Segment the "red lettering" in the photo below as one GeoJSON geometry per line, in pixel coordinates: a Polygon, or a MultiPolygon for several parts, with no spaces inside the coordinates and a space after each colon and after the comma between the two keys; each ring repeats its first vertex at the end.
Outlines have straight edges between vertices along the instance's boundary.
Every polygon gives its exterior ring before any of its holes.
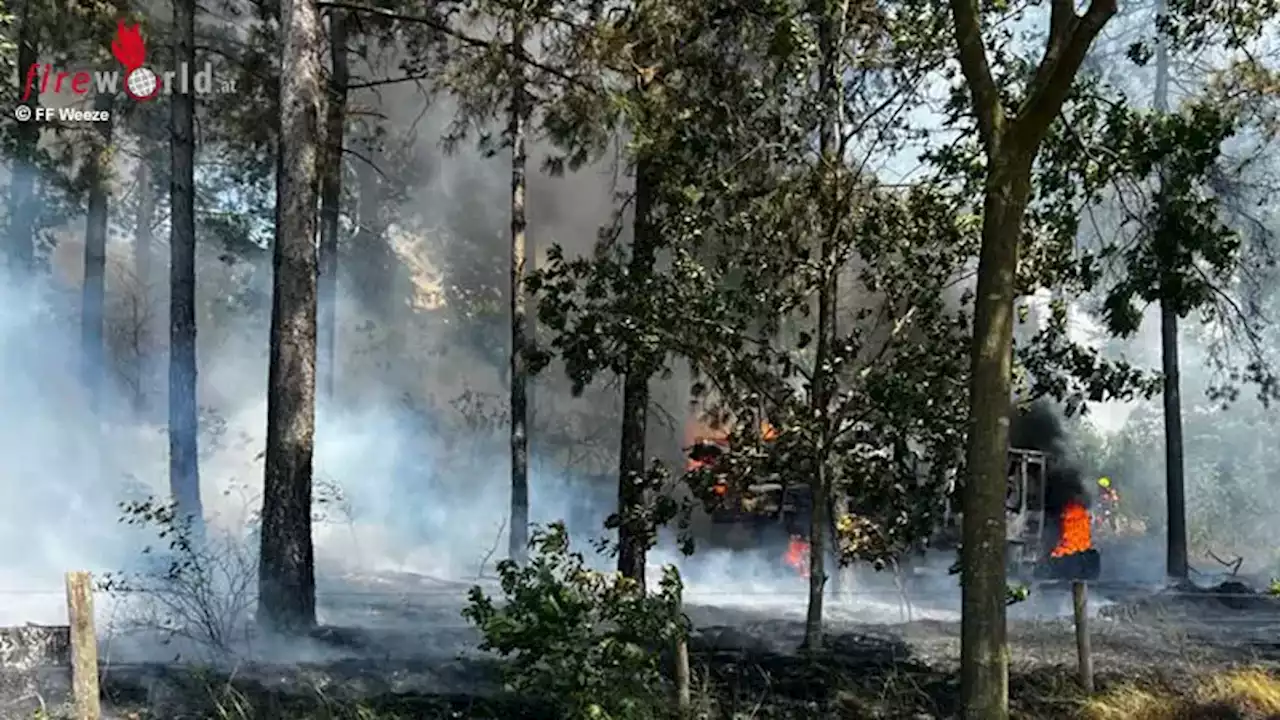
{"type": "Polygon", "coordinates": [[[61,93],[62,89],[63,81],[69,78],[70,74],[64,71],[58,71],[55,81],[55,93],[61,93]]]}
{"type": "Polygon", "coordinates": [[[32,65],[29,69],[23,87],[23,94],[21,100],[25,102],[30,99],[31,94],[40,70],[39,65],[32,65]]]}
{"type": "Polygon", "coordinates": [[[83,94],[87,93],[89,84],[91,79],[89,73],[85,72],[76,72],[71,82],[72,91],[77,94],[83,94]]]}
{"type": "Polygon", "coordinates": [[[48,92],[49,79],[52,72],[52,66],[47,64],[44,67],[44,72],[41,81],[41,86],[40,91],[42,94],[48,92]]]}

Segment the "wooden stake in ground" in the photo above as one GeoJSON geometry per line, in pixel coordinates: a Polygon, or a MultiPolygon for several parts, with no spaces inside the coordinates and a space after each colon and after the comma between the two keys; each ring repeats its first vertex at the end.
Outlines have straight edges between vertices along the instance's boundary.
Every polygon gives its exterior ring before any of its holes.
{"type": "Polygon", "coordinates": [[[66,573],[66,590],[71,652],[72,688],[75,710],[76,720],[99,720],[101,715],[99,691],[98,663],[91,582],[90,573],[79,571],[66,573]]]}
{"type": "Polygon", "coordinates": [[[682,632],[677,637],[675,649],[675,678],[677,694],[677,705],[681,718],[690,717],[692,708],[691,697],[691,678],[687,635],[682,632]]]}
{"type": "Polygon", "coordinates": [[[1087,595],[1087,584],[1082,581],[1073,581],[1072,586],[1073,608],[1078,656],[1078,666],[1081,685],[1088,694],[1094,692],[1094,679],[1091,655],[1090,640],[1088,630],[1087,595]]]}

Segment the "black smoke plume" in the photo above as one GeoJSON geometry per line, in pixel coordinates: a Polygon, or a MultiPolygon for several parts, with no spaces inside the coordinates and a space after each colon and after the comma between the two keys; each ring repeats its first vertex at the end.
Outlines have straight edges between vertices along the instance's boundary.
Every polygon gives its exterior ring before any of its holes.
{"type": "Polygon", "coordinates": [[[1011,415],[1010,444],[1012,448],[1035,450],[1048,454],[1048,472],[1046,482],[1045,511],[1051,517],[1056,518],[1071,501],[1090,507],[1091,498],[1084,480],[1082,470],[1078,465],[1059,411],[1050,402],[1038,401],[1023,409],[1015,409],[1011,415]]]}

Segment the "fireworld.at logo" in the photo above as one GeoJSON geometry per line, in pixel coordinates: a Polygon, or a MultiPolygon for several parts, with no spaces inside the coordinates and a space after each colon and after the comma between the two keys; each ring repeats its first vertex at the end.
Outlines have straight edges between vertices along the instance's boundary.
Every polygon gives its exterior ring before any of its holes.
{"type": "MultiPolygon", "coordinates": [[[[137,24],[130,26],[121,18],[110,47],[113,55],[124,68],[123,91],[135,101],[147,101],[156,98],[161,92],[204,95],[232,93],[236,89],[234,79],[223,78],[215,82],[212,64],[207,62],[195,73],[187,63],[182,63],[173,71],[158,72],[146,64],[147,53],[145,41],[137,24]]],[[[36,64],[29,67],[26,73],[21,102],[28,102],[33,94],[69,92],[76,95],[99,94],[117,94],[121,88],[121,74],[117,71],[67,71],[58,69],[50,64],[36,64]]]]}
{"type": "Polygon", "coordinates": [[[125,67],[125,93],[136,100],[150,100],[158,94],[160,89],[160,80],[154,71],[144,65],[146,54],[145,43],[136,24],[131,28],[127,27],[122,19],[118,23],[116,36],[111,45],[112,54],[125,67]]]}

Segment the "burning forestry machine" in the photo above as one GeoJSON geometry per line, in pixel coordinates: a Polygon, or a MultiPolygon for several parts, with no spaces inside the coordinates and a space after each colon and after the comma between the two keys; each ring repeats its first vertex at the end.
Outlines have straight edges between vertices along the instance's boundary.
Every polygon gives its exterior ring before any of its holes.
{"type": "MultiPolygon", "coordinates": [[[[786,549],[781,559],[785,565],[807,578],[809,555],[809,535],[812,507],[812,496],[809,486],[802,484],[786,484],[779,478],[770,476],[740,488],[734,487],[723,478],[716,478],[710,489],[713,496],[708,513],[718,542],[743,549],[769,549],[785,544],[786,549]]],[[[729,449],[728,434],[703,428],[701,433],[692,424],[686,434],[686,472],[715,468],[718,461],[729,449]]],[[[766,422],[761,424],[761,438],[767,443],[776,437],[776,430],[766,422]]]]}
{"type": "Polygon", "coordinates": [[[1096,580],[1101,572],[1100,556],[1092,541],[1092,520],[1089,511],[1078,498],[1071,498],[1061,503],[1052,503],[1049,491],[1052,456],[1041,451],[1011,448],[1009,452],[1006,503],[1009,577],[1020,580],[1096,580]],[[1060,504],[1061,508],[1055,511],[1052,504],[1060,504]]]}
{"type": "MultiPolygon", "coordinates": [[[[1100,556],[1092,541],[1092,517],[1078,497],[1062,502],[1050,492],[1053,455],[1037,450],[1010,448],[1008,455],[1006,502],[1009,576],[1011,580],[1097,580],[1101,570],[1100,556]]],[[[785,543],[784,564],[807,576],[812,498],[808,485],[787,485],[772,476],[738,490],[720,478],[710,488],[715,497],[710,511],[712,526],[727,535],[736,533],[740,542],[730,544],[763,549],[785,543]]],[[[686,434],[689,439],[686,472],[713,467],[728,448],[727,433],[686,434]]],[[[958,541],[960,513],[949,513],[932,545],[941,548],[958,541]]],[[[777,433],[765,422],[761,427],[762,440],[769,442],[777,433]]]]}
{"type": "MultiPolygon", "coordinates": [[[[716,543],[740,549],[752,549],[774,554],[782,546],[781,562],[803,576],[808,577],[813,500],[811,487],[805,482],[787,482],[780,474],[769,474],[745,485],[727,482],[724,477],[714,477],[710,490],[709,514],[716,543]]],[[[708,468],[714,472],[720,459],[729,449],[728,434],[691,423],[686,432],[686,473],[708,468]]],[[[837,523],[840,517],[852,515],[853,509],[844,501],[831,501],[829,535],[833,539],[838,536],[837,523]]],[[[765,444],[777,439],[777,431],[767,422],[761,422],[758,436],[765,444]]],[[[887,446],[883,452],[911,452],[905,447],[901,450],[887,446]]],[[[917,471],[912,461],[911,472],[917,471]]]]}

